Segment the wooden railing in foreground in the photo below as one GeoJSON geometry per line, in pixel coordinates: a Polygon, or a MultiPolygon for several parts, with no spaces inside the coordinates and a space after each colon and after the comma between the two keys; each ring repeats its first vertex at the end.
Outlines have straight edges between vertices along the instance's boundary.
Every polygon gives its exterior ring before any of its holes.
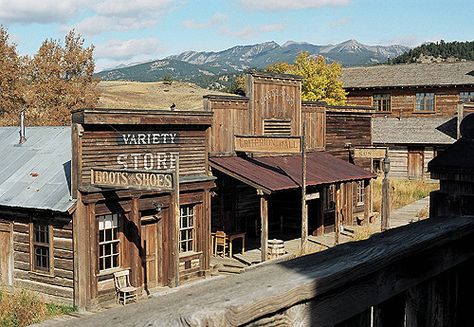
{"type": "Polygon", "coordinates": [[[347,243],[322,252],[281,263],[263,266],[239,275],[207,281],[186,287],[174,293],[115,310],[110,310],[70,324],[80,326],[91,326],[99,322],[116,326],[136,325],[175,326],[321,326],[474,326],[472,303],[474,292],[474,217],[450,217],[430,219],[378,234],[365,241],[347,243]]]}

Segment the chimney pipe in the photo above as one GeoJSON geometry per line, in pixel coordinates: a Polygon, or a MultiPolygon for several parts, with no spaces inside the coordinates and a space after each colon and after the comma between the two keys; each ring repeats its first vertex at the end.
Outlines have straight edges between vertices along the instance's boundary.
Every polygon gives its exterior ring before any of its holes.
{"type": "Polygon", "coordinates": [[[24,115],[24,110],[22,110],[20,116],[20,137],[19,144],[22,144],[26,142],[25,130],[24,115]]]}

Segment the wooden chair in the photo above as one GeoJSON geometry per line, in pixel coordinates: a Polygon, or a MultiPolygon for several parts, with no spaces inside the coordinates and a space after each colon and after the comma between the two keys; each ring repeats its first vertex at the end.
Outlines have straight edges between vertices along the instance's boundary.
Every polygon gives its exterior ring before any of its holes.
{"type": "Polygon", "coordinates": [[[117,296],[117,302],[125,306],[129,302],[136,302],[138,297],[137,292],[137,288],[132,286],[129,279],[129,268],[121,271],[114,273],[114,279],[117,296]]]}
{"type": "Polygon", "coordinates": [[[224,231],[216,231],[214,238],[214,252],[216,256],[219,255],[226,257],[225,256],[228,251],[228,247],[227,244],[228,242],[226,234],[224,231]]]}

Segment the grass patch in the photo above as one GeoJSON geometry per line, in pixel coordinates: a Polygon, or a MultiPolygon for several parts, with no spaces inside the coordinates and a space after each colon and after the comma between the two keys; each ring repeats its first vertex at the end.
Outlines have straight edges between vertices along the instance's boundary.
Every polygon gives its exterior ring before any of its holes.
{"type": "MultiPolygon", "coordinates": [[[[400,180],[390,179],[390,198],[391,210],[399,208],[421,199],[429,195],[431,191],[439,189],[439,183],[428,182],[421,180],[400,180]]],[[[373,205],[374,211],[380,212],[382,192],[382,176],[373,181],[373,205]]]]}
{"type": "Polygon", "coordinates": [[[61,315],[74,312],[76,308],[72,306],[53,304],[44,302],[39,296],[31,292],[25,291],[23,290],[10,293],[0,289],[0,327],[22,327],[61,315]]]}

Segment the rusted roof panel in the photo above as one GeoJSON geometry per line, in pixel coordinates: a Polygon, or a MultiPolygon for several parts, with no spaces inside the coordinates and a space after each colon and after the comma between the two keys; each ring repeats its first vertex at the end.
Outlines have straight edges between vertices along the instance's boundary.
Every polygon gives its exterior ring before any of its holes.
{"type": "MultiPolygon", "coordinates": [[[[300,187],[302,178],[301,174],[302,168],[301,155],[297,154],[296,155],[280,156],[272,156],[251,158],[245,157],[218,157],[210,158],[210,163],[213,168],[231,176],[249,185],[272,192],[285,190],[296,189],[300,187]]],[[[360,167],[335,157],[327,152],[315,152],[307,154],[307,186],[314,186],[324,184],[330,184],[338,182],[353,181],[376,177],[376,176],[360,167]]]]}

